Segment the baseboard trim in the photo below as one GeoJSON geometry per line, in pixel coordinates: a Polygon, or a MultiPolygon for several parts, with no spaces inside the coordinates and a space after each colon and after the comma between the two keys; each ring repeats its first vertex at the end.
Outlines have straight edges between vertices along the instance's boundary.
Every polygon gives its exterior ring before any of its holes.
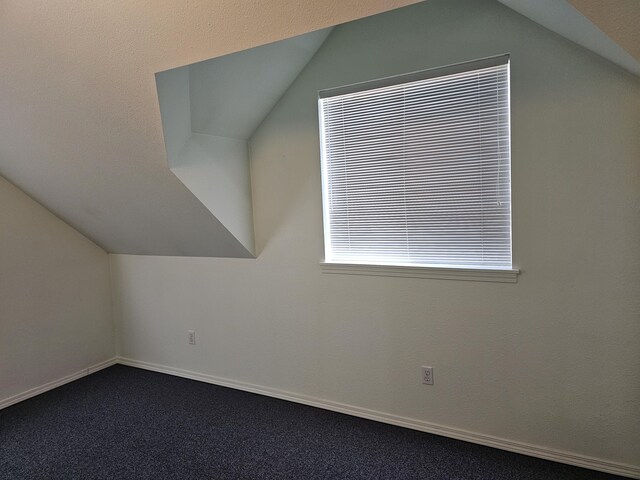
{"type": "Polygon", "coordinates": [[[91,366],[66,376],[42,385],[4,399],[0,400],[0,410],[22,401],[63,385],[118,363],[116,357],[115,357],[91,366]]]}
{"type": "Polygon", "coordinates": [[[245,391],[315,407],[372,420],[456,439],[557,462],[632,478],[640,479],[640,467],[612,462],[587,456],[547,448],[435,424],[418,420],[309,396],[302,395],[290,392],[186,370],[122,357],[117,357],[117,363],[129,366],[172,375],[245,391]]]}

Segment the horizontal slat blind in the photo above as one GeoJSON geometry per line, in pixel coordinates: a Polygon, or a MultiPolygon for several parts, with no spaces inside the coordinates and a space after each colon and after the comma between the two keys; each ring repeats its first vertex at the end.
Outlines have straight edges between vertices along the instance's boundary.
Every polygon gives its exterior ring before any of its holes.
{"type": "Polygon", "coordinates": [[[319,102],[321,126],[325,229],[325,261],[330,262],[490,268],[511,268],[510,133],[509,106],[509,66],[505,64],[321,98],[319,102]]]}

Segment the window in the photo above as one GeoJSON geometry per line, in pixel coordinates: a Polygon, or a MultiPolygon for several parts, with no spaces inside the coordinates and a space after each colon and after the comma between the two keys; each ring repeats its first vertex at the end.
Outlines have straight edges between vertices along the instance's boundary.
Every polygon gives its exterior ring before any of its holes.
{"type": "Polygon", "coordinates": [[[476,269],[512,269],[511,249],[509,59],[507,55],[322,91],[319,95],[319,108],[322,162],[325,247],[325,262],[331,263],[476,269]]]}

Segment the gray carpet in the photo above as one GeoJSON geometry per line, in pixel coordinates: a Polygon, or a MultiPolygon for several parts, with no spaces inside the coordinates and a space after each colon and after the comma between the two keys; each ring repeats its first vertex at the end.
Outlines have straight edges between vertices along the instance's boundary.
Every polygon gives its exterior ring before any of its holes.
{"type": "Polygon", "coordinates": [[[350,479],[517,480],[612,480],[618,477],[370,421],[297,404],[172,376],[116,365],[0,411],[0,476],[1,480],[72,479],[350,479]]]}

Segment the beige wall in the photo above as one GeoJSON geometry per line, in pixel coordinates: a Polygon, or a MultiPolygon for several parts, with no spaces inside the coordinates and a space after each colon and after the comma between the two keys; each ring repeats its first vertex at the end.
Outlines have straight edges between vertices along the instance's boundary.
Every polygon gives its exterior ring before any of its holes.
{"type": "Polygon", "coordinates": [[[0,176],[0,404],[19,394],[75,373],[114,357],[114,340],[111,310],[108,257],[105,252],[0,176]]]}
{"type": "Polygon", "coordinates": [[[640,85],[637,79],[494,2],[435,0],[336,29],[250,141],[257,260],[111,256],[119,355],[133,359],[201,373],[557,450],[638,466],[640,438],[640,344],[639,157],[640,85]],[[393,74],[504,53],[512,53],[514,264],[523,270],[518,285],[322,274],[318,263],[322,256],[322,221],[316,98],[317,89],[393,74]],[[420,384],[420,365],[435,367],[435,386],[427,387],[420,384]],[[187,329],[196,329],[198,345],[187,345],[187,329]]]}

